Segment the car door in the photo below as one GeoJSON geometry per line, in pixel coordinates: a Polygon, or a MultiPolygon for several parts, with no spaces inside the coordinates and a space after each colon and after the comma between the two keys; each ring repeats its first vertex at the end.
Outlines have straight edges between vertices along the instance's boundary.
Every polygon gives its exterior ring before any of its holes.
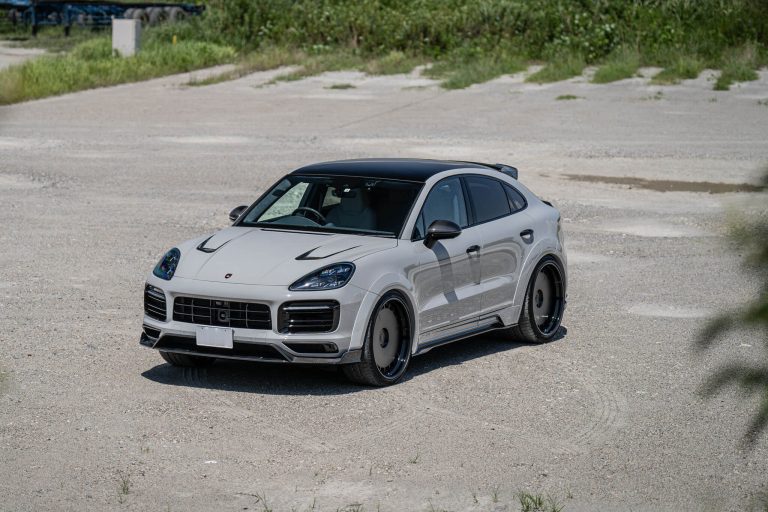
{"type": "Polygon", "coordinates": [[[429,193],[416,222],[412,243],[417,244],[418,265],[413,278],[419,315],[420,342],[435,340],[475,328],[482,298],[480,258],[481,230],[469,226],[469,218],[465,192],[460,177],[449,177],[435,184],[429,193]],[[446,220],[456,223],[463,230],[456,238],[439,240],[430,248],[422,243],[428,226],[436,220],[446,220]]]}
{"type": "Polygon", "coordinates": [[[465,182],[476,222],[481,229],[482,249],[480,253],[482,284],[481,320],[495,321],[497,317],[505,318],[505,322],[511,321],[509,316],[522,267],[533,240],[532,223],[530,217],[525,213],[526,203],[524,197],[512,186],[499,180],[482,176],[466,176],[465,182]]]}

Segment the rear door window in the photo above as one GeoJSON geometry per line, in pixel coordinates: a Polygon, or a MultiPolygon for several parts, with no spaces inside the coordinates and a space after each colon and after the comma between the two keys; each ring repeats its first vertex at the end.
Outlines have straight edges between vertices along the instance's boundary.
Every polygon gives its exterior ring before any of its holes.
{"type": "Polygon", "coordinates": [[[510,214],[511,212],[509,200],[501,182],[494,179],[478,176],[466,176],[465,179],[475,215],[475,223],[481,223],[496,219],[510,214]]]}
{"type": "Polygon", "coordinates": [[[511,209],[512,213],[522,210],[526,207],[527,203],[525,199],[521,193],[508,184],[504,184],[503,186],[508,198],[509,205],[511,209]]]}

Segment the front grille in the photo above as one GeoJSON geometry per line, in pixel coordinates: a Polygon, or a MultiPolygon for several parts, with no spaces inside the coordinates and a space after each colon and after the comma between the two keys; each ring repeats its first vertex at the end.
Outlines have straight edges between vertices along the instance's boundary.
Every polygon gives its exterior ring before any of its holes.
{"type": "Polygon", "coordinates": [[[153,348],[164,350],[179,350],[215,356],[221,356],[240,357],[252,359],[259,359],[275,361],[286,361],[286,358],[276,349],[272,345],[261,344],[243,343],[235,341],[232,349],[200,346],[197,345],[195,338],[182,336],[168,335],[164,335],[153,348]]]}
{"type": "Polygon", "coordinates": [[[244,302],[187,297],[176,297],[174,301],[173,316],[174,321],[204,325],[252,329],[271,329],[271,319],[269,306],[263,304],[244,302]]]}
{"type": "Polygon", "coordinates": [[[146,315],[150,317],[165,322],[167,317],[166,308],[166,301],[164,291],[146,283],[144,295],[144,310],[146,315]]]}
{"type": "Polygon", "coordinates": [[[287,334],[300,333],[315,333],[330,332],[336,329],[339,319],[339,303],[335,301],[299,301],[283,303],[279,309],[278,322],[278,332],[287,334]]]}

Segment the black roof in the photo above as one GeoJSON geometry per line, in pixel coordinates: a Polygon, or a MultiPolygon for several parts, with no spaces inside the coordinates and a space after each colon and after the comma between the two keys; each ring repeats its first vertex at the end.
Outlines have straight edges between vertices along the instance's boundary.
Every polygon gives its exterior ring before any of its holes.
{"type": "Polygon", "coordinates": [[[345,160],[326,162],[309,165],[295,170],[290,174],[305,175],[330,175],[364,177],[405,180],[423,182],[438,173],[454,169],[465,168],[470,168],[488,170],[499,170],[496,166],[471,162],[416,159],[380,158],[382,159],[367,159],[345,160]]]}

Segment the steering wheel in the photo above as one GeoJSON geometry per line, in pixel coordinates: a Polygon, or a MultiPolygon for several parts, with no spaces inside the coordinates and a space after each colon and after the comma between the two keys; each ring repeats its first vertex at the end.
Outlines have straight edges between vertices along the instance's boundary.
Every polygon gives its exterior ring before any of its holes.
{"type": "MultiPolygon", "coordinates": [[[[328,221],[326,219],[321,213],[314,209],[309,207],[299,207],[294,210],[291,214],[292,215],[302,212],[308,212],[312,214],[325,225],[328,221]]],[[[301,215],[307,218],[307,215],[301,215]]]]}

